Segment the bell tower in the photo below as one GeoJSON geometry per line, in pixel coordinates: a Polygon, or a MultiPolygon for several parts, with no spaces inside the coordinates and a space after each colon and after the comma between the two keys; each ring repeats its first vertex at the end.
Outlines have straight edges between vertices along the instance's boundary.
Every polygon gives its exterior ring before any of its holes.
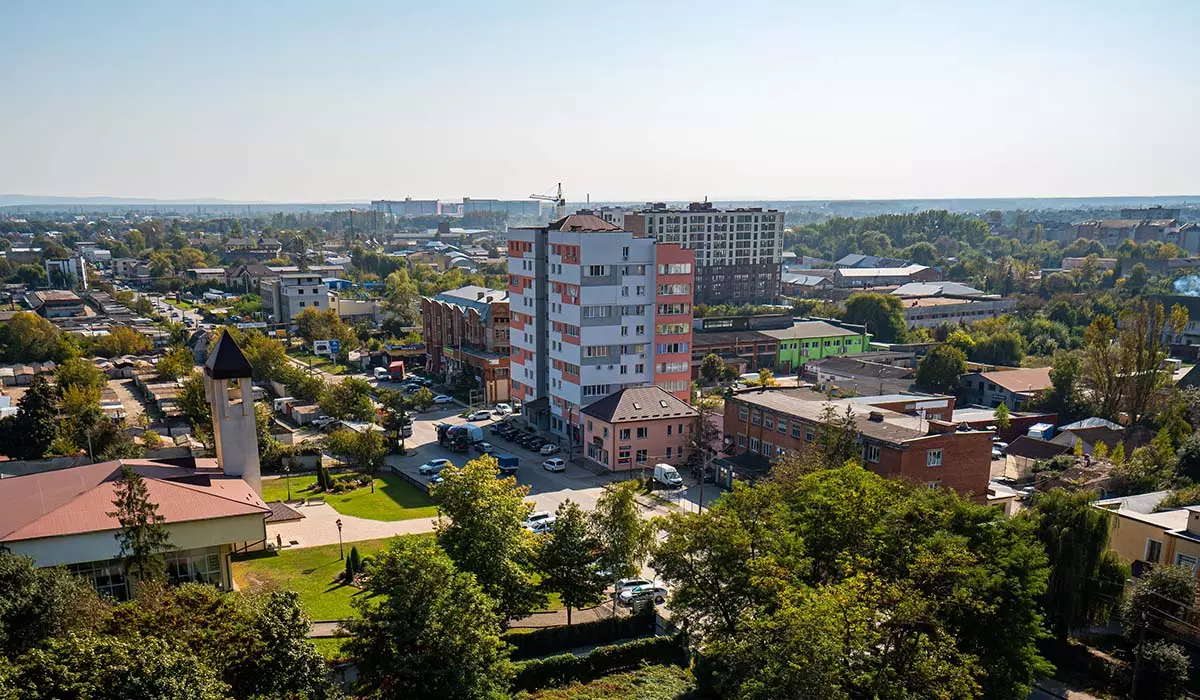
{"type": "Polygon", "coordinates": [[[252,386],[252,367],[229,333],[222,333],[215,347],[208,357],[204,367],[206,395],[212,412],[214,441],[219,465],[227,475],[242,477],[261,497],[261,472],[257,441],[256,420],[252,386]]]}

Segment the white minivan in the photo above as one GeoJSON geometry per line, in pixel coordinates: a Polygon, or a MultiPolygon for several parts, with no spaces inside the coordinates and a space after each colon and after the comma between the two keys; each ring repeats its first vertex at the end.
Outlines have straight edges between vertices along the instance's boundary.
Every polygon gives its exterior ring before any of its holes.
{"type": "Polygon", "coordinates": [[[659,483],[670,488],[677,488],[683,485],[683,481],[677,470],[674,466],[663,463],[659,463],[654,466],[653,479],[659,483]]]}

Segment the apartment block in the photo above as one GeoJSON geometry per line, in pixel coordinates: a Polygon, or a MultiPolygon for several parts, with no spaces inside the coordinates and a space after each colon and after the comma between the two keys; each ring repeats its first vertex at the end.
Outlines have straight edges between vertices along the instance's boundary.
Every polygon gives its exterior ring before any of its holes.
{"type": "Polygon", "coordinates": [[[448,378],[468,370],[476,377],[488,403],[506,402],[510,400],[510,323],[509,292],[478,286],[467,286],[421,299],[421,316],[427,355],[427,370],[436,373],[445,373],[448,378]]]}
{"type": "Polygon", "coordinates": [[[689,204],[687,208],[669,208],[663,203],[650,203],[644,208],[629,212],[613,209],[604,210],[601,217],[616,225],[617,216],[623,216],[623,227],[631,233],[653,235],[660,243],[674,243],[695,252],[695,285],[694,304],[762,304],[776,301],[780,293],[784,213],[759,207],[748,208],[718,209],[708,202],[689,204]]]}
{"type": "Polygon", "coordinates": [[[289,322],[302,311],[309,308],[324,310],[330,308],[329,291],[321,276],[310,272],[281,273],[278,277],[261,279],[260,289],[265,311],[277,322],[289,322]]]}
{"type": "Polygon", "coordinates": [[[861,459],[866,469],[885,476],[920,483],[930,487],[946,487],[982,503],[986,499],[991,461],[992,430],[967,428],[953,422],[955,398],[951,396],[904,394],[858,397],[851,399],[827,400],[821,394],[807,390],[742,391],[725,400],[724,435],[731,451],[741,454],[744,466],[769,469],[770,460],[781,455],[819,449],[818,440],[830,408],[836,416],[845,416],[849,408],[861,439],[861,459]]]}
{"type": "Polygon", "coordinates": [[[652,237],[623,230],[591,214],[573,214],[543,227],[509,228],[508,236],[512,396],[523,403],[526,417],[539,427],[579,442],[581,408],[624,388],[656,384],[685,402],[689,399],[695,254],[679,245],[658,242],[652,237]]]}

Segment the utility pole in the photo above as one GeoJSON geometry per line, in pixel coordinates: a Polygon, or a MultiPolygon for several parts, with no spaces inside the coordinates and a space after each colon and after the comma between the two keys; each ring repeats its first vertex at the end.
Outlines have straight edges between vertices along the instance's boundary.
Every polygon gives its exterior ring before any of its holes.
{"type": "Polygon", "coordinates": [[[1138,696],[1138,684],[1142,660],[1142,650],[1145,639],[1145,634],[1148,623],[1148,616],[1147,612],[1143,611],[1140,618],[1138,643],[1135,649],[1135,664],[1132,676],[1131,685],[1130,697],[1136,700],[1138,696]]]}

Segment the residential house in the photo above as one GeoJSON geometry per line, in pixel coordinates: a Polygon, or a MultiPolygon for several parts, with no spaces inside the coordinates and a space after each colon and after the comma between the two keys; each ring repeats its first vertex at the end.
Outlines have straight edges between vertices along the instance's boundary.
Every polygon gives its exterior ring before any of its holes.
{"type": "MultiPolygon", "coordinates": [[[[1099,444],[1103,443],[1110,454],[1117,445],[1125,443],[1126,435],[1125,427],[1103,418],[1093,417],[1059,427],[1057,433],[1050,441],[1074,449],[1077,442],[1081,443],[1084,455],[1092,455],[1099,444]]],[[[1132,452],[1131,448],[1127,447],[1126,452],[1132,452]]]]}
{"type": "Polygon", "coordinates": [[[277,278],[265,278],[260,283],[260,293],[263,303],[263,309],[275,322],[289,322],[306,309],[314,309],[322,311],[330,308],[330,293],[320,274],[312,272],[281,273],[277,278]]]}
{"type": "Polygon", "coordinates": [[[1148,493],[1096,501],[1092,506],[1108,512],[1110,520],[1109,548],[1132,566],[1134,576],[1139,576],[1152,566],[1163,564],[1187,567],[1195,574],[1200,566],[1200,507],[1192,506],[1157,510],[1170,491],[1148,493]]]}
{"type": "Polygon", "coordinates": [[[623,471],[650,467],[657,463],[682,464],[686,458],[690,436],[698,411],[672,394],[657,386],[624,388],[582,408],[584,454],[589,461],[612,471],[623,471]]]}
{"type": "Polygon", "coordinates": [[[115,277],[119,279],[146,279],[150,277],[150,270],[148,262],[134,258],[116,258],[112,260],[112,270],[115,277]]]}
{"type": "Polygon", "coordinates": [[[961,377],[960,384],[963,396],[968,403],[991,407],[1004,403],[1013,411],[1021,411],[1024,405],[1052,386],[1049,366],[1040,368],[1015,368],[984,372],[980,371],[969,372],[961,377]]]}
{"type": "Polygon", "coordinates": [[[951,422],[956,399],[950,396],[903,394],[831,400],[814,391],[775,389],[740,391],[725,400],[724,431],[728,451],[751,455],[764,471],[770,459],[815,448],[829,411],[842,417],[849,408],[861,437],[861,458],[868,469],[885,476],[913,481],[930,486],[951,488],[980,502],[986,501],[991,459],[992,431],[963,428],[951,422]]]}
{"type": "Polygon", "coordinates": [[[832,279],[826,276],[806,274],[784,273],[781,276],[781,294],[786,297],[815,297],[819,296],[833,287],[832,279]]]}
{"type": "Polygon", "coordinates": [[[224,283],[226,272],[224,268],[190,268],[187,271],[187,276],[193,280],[202,282],[207,281],[219,282],[224,283]]]}

